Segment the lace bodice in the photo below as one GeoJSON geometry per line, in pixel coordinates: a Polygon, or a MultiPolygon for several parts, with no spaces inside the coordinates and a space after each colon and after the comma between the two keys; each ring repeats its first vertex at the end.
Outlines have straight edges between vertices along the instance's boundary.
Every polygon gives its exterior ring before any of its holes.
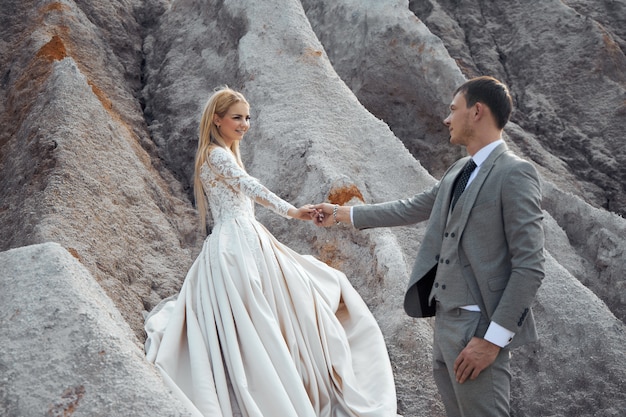
{"type": "Polygon", "coordinates": [[[212,149],[208,157],[211,165],[205,163],[201,168],[201,177],[203,186],[207,196],[213,220],[216,224],[229,219],[244,216],[254,216],[254,202],[258,203],[285,217],[289,217],[286,212],[294,206],[280,198],[265,187],[255,178],[249,175],[243,168],[238,165],[234,156],[229,150],[219,147],[212,149]]]}

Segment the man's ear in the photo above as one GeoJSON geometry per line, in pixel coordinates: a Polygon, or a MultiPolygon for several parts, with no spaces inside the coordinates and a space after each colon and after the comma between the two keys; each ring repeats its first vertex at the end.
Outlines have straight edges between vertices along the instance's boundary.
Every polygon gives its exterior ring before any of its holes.
{"type": "Polygon", "coordinates": [[[474,105],[474,110],[473,108],[475,118],[479,118],[482,116],[483,108],[482,103],[478,102],[474,105]]]}
{"type": "Polygon", "coordinates": [[[476,121],[480,120],[481,119],[486,116],[489,112],[489,108],[484,104],[480,102],[477,102],[474,106],[473,112],[474,112],[473,116],[476,121]]]}

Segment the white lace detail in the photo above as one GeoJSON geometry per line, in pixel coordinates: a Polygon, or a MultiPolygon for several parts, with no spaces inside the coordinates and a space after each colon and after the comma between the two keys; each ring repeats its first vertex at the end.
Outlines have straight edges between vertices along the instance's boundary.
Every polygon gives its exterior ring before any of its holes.
{"type": "Polygon", "coordinates": [[[243,216],[249,216],[254,217],[254,201],[285,217],[289,217],[287,213],[289,209],[295,207],[273,193],[238,165],[234,156],[229,150],[219,147],[211,150],[208,158],[212,166],[206,163],[201,168],[201,179],[207,197],[213,220],[217,223],[230,219],[243,216]]]}

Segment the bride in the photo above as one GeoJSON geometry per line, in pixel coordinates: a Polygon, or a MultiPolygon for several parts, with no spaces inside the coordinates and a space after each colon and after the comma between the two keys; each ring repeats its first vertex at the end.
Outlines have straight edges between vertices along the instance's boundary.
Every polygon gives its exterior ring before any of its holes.
{"type": "Polygon", "coordinates": [[[278,241],[254,217],[254,204],[258,203],[287,218],[311,220],[317,211],[310,205],[296,208],[278,197],[245,172],[239,152],[239,143],[250,126],[249,105],[242,94],[225,87],[215,91],[205,106],[200,123],[194,182],[195,195],[203,226],[208,202],[215,224],[200,253],[190,269],[178,296],[164,300],[147,316],[145,321],[147,358],[157,366],[167,384],[195,416],[296,417],[381,417],[396,416],[396,396],[391,366],[381,332],[372,314],[344,274],[307,255],[300,255],[278,241]]]}

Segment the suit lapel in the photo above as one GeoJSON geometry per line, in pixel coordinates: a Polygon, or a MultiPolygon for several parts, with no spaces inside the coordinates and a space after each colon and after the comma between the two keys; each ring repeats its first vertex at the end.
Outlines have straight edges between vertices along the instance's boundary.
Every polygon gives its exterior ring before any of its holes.
{"type": "Polygon", "coordinates": [[[464,192],[464,201],[461,208],[460,228],[459,233],[462,234],[468,218],[478,195],[486,179],[492,171],[499,156],[509,150],[505,142],[495,148],[481,166],[477,175],[472,182],[464,192]]]}

